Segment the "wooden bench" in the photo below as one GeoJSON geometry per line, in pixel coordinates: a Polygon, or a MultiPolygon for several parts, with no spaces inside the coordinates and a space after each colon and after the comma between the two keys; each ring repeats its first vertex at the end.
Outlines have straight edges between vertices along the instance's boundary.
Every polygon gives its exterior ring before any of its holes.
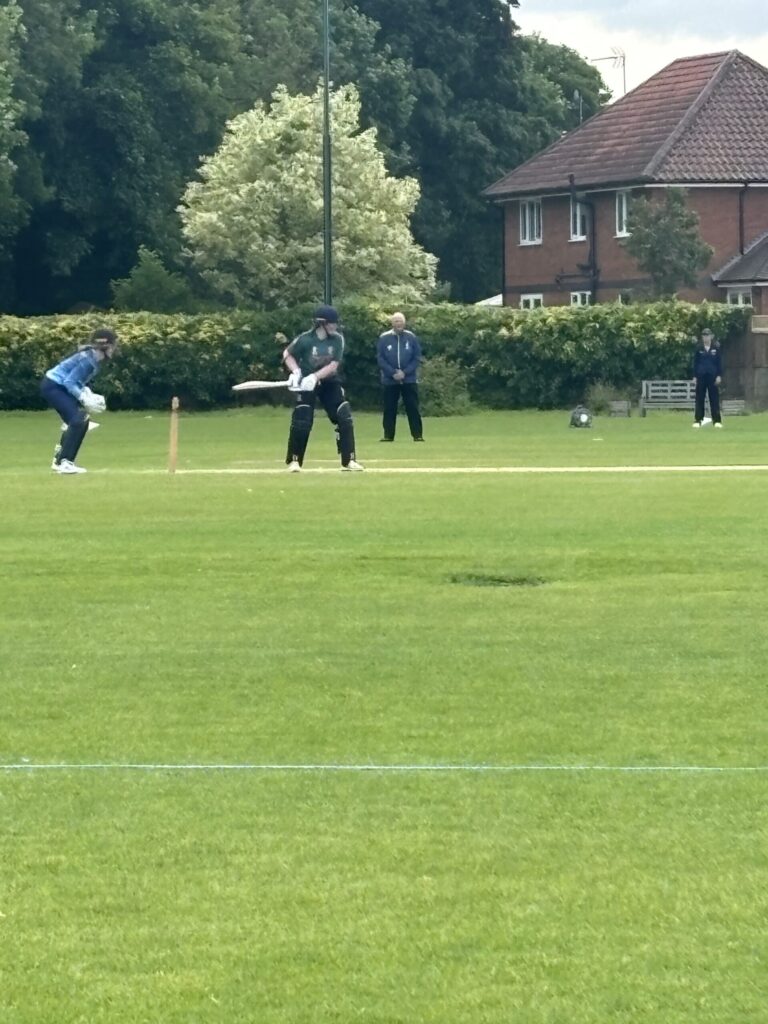
{"type": "Polygon", "coordinates": [[[690,380],[643,380],[641,386],[641,396],[639,402],[640,417],[645,417],[648,409],[667,409],[693,411],[695,406],[695,384],[690,380]]]}
{"type": "MultiPolygon", "coordinates": [[[[639,403],[640,416],[645,417],[648,409],[664,409],[694,411],[695,405],[695,384],[690,380],[644,380],[641,385],[641,395],[639,403]]],[[[747,415],[746,402],[742,399],[721,399],[721,415],[747,415]]]]}
{"type": "Polygon", "coordinates": [[[609,415],[612,417],[631,417],[631,402],[628,400],[609,400],[609,415]]]}
{"type": "Polygon", "coordinates": [[[721,399],[721,412],[723,416],[738,415],[747,415],[748,412],[745,399],[721,399]]]}

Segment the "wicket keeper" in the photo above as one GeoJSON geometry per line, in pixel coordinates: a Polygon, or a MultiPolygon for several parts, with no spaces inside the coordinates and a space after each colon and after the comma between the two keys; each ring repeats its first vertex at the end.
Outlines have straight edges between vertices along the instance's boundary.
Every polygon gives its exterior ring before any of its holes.
{"type": "Polygon", "coordinates": [[[60,416],[66,428],[55,450],[51,470],[63,475],[85,474],[85,469],[76,464],[75,460],[89,428],[89,413],[105,412],[106,402],[102,395],[94,393],[88,385],[101,368],[104,360],[113,358],[118,348],[118,335],[109,328],[103,327],[94,331],[84,344],[79,346],[77,351],[47,371],[41,383],[40,389],[43,398],[60,416]]]}

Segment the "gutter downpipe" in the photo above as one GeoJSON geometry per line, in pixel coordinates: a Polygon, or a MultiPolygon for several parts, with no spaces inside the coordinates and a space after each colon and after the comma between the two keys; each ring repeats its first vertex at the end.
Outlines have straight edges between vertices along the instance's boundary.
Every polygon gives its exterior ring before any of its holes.
{"type": "Polygon", "coordinates": [[[738,209],[739,215],[739,253],[743,256],[745,249],[745,238],[744,211],[746,195],[749,186],[749,182],[743,182],[739,195],[738,209]]]}
{"type": "Polygon", "coordinates": [[[575,184],[575,177],[572,173],[568,177],[572,202],[580,203],[589,209],[589,247],[586,265],[579,265],[587,268],[590,286],[590,300],[593,305],[597,300],[599,272],[597,264],[596,212],[594,202],[586,198],[579,199],[575,184]]]}

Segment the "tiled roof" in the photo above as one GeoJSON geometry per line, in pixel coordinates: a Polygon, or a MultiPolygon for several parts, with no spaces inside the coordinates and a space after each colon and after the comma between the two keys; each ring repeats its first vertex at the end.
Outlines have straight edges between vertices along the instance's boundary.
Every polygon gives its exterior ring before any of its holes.
{"type": "Polygon", "coordinates": [[[686,120],[672,146],[653,171],[655,179],[665,181],[768,181],[768,70],[736,51],[694,117],[686,120]]]}
{"type": "Polygon", "coordinates": [[[768,231],[757,239],[743,254],[729,261],[724,267],[712,274],[713,282],[723,284],[768,281],[768,231]]]}
{"type": "Polygon", "coordinates": [[[568,191],[571,173],[578,188],[652,182],[768,181],[768,70],[736,50],[676,60],[651,78],[485,190],[484,195],[492,199],[542,192],[568,191]]]}

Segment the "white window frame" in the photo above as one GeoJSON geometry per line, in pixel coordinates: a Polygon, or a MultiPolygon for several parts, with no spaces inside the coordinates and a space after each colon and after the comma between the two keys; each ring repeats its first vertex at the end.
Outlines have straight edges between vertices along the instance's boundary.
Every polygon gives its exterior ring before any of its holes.
{"type": "Polygon", "coordinates": [[[752,305],[752,290],[751,286],[733,286],[726,289],[726,303],[732,305],[752,305]]]}
{"type": "Polygon", "coordinates": [[[528,310],[543,307],[544,303],[544,298],[542,293],[526,293],[520,295],[520,300],[519,305],[521,310],[528,310]]]}
{"type": "Polygon", "coordinates": [[[587,239],[588,221],[588,214],[586,204],[575,199],[571,195],[570,208],[570,241],[583,241],[587,239]]]}
{"type": "Polygon", "coordinates": [[[615,226],[616,230],[615,237],[628,237],[630,233],[627,226],[628,225],[630,190],[620,190],[616,192],[615,207],[615,226]]]}
{"type": "Polygon", "coordinates": [[[591,291],[570,291],[570,306],[586,306],[591,305],[591,291]]]}
{"type": "Polygon", "coordinates": [[[520,245],[534,245],[541,244],[543,235],[542,220],[542,203],[541,198],[536,199],[520,200],[519,205],[520,227],[520,245]]]}

